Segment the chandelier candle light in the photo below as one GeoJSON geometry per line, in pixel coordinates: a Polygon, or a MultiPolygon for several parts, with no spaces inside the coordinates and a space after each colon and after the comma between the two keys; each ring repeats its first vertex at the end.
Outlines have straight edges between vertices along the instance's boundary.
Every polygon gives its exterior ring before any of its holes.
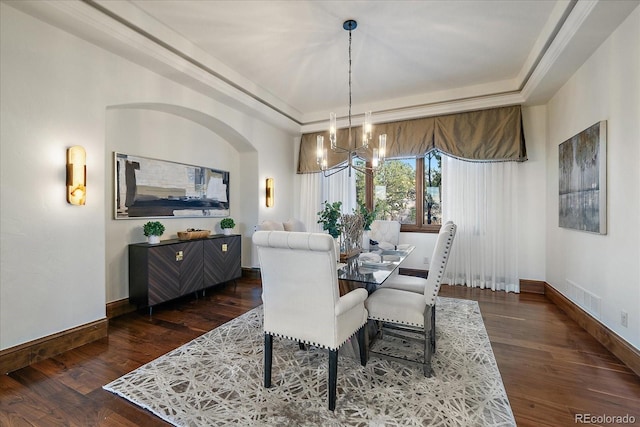
{"type": "Polygon", "coordinates": [[[360,155],[369,148],[369,142],[372,138],[372,128],[371,111],[365,112],[362,128],[362,145],[357,148],[352,140],[352,81],[351,76],[352,72],[351,62],[352,30],[356,29],[358,23],[354,20],[348,20],[343,23],[343,28],[349,32],[349,69],[348,73],[349,79],[348,141],[347,148],[338,145],[337,136],[337,118],[335,113],[330,113],[329,133],[330,149],[336,153],[347,153],[347,165],[328,168],[328,151],[324,146],[324,136],[318,135],[316,140],[317,146],[317,162],[326,177],[345,169],[349,167],[349,176],[351,176],[351,168],[355,169],[361,172],[370,174],[372,170],[378,168],[384,160],[386,155],[386,134],[379,135],[378,147],[373,149],[373,154],[371,160],[371,166],[359,166],[353,163],[353,158],[360,155]]]}

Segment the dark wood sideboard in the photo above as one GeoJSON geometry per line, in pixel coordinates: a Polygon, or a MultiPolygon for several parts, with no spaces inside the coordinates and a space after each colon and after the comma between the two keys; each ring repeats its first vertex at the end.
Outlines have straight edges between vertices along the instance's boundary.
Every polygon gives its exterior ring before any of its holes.
{"type": "Polygon", "coordinates": [[[207,238],[187,241],[175,239],[162,241],[158,244],[138,243],[129,245],[129,301],[139,307],[150,307],[169,300],[233,280],[241,277],[241,235],[215,235],[207,238]]]}

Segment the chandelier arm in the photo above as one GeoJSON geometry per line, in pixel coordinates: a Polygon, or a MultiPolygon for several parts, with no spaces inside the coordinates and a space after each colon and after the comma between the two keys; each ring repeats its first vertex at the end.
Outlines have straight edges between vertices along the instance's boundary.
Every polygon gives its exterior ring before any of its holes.
{"type": "Polygon", "coordinates": [[[368,167],[364,166],[358,166],[354,164],[353,163],[350,167],[361,173],[368,175],[373,177],[375,169],[373,168],[368,167]]]}
{"type": "Polygon", "coordinates": [[[354,151],[354,150],[346,148],[339,146],[337,146],[333,148],[333,151],[337,153],[350,153],[354,151]]]}
{"type": "Polygon", "coordinates": [[[348,163],[347,165],[341,166],[337,166],[323,170],[323,174],[324,178],[329,177],[346,169],[351,166],[348,163]]]}

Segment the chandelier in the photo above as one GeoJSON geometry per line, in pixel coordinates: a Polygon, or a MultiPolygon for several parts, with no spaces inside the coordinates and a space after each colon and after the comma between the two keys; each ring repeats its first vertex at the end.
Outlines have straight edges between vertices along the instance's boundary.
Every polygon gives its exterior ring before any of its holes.
{"type": "Polygon", "coordinates": [[[349,32],[348,67],[349,104],[348,115],[348,138],[346,147],[339,145],[337,139],[337,118],[335,113],[330,112],[329,131],[330,148],[333,152],[347,155],[346,165],[338,165],[331,168],[328,167],[328,151],[324,146],[324,136],[318,134],[316,142],[316,155],[317,163],[320,167],[325,177],[329,176],[348,168],[351,177],[351,169],[370,174],[381,165],[385,158],[386,154],[386,134],[379,135],[378,147],[372,148],[371,162],[370,166],[366,166],[357,165],[354,161],[355,157],[364,158],[363,154],[369,150],[369,142],[372,138],[372,130],[371,111],[365,112],[362,128],[361,146],[356,146],[355,138],[352,138],[352,62],[351,58],[352,32],[357,26],[356,20],[348,20],[343,23],[343,28],[349,32]]]}

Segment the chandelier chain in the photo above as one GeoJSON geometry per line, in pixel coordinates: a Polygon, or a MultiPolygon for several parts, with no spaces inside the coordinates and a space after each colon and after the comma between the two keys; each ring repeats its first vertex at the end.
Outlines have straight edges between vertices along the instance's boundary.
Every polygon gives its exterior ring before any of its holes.
{"type": "Polygon", "coordinates": [[[348,52],[349,58],[349,82],[348,80],[349,88],[349,109],[348,113],[349,131],[348,137],[349,147],[351,147],[352,142],[351,138],[352,116],[352,31],[350,28],[349,33],[349,48],[348,52]]]}

